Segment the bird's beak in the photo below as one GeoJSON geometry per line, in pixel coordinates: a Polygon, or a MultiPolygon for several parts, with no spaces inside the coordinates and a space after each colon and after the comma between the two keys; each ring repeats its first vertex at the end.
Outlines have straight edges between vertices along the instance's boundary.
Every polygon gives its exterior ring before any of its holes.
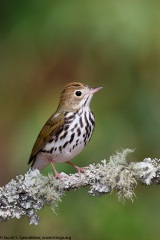
{"type": "Polygon", "coordinates": [[[92,88],[89,92],[89,94],[93,94],[97,92],[103,88],[104,87],[95,87],[97,88],[92,88]]]}

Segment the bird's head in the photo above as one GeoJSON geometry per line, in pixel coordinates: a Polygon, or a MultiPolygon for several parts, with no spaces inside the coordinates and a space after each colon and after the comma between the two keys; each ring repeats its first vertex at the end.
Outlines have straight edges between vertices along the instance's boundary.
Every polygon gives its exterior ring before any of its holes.
{"type": "Polygon", "coordinates": [[[94,93],[98,92],[102,87],[91,88],[88,86],[78,82],[72,82],[74,83],[70,83],[65,86],[63,91],[62,91],[58,108],[59,111],[75,111],[83,107],[89,107],[90,102],[92,97],[94,93]]]}

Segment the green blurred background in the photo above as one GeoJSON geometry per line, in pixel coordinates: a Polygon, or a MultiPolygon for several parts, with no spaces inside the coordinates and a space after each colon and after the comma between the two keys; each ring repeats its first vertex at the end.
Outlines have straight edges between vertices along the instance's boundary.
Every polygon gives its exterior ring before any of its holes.
{"type": "MultiPolygon", "coordinates": [[[[0,179],[1,187],[17,175],[25,173],[28,169],[27,162],[34,142],[41,128],[50,115],[56,110],[60,94],[65,84],[74,81],[80,81],[93,87],[104,86],[103,90],[95,95],[92,101],[91,106],[96,118],[96,128],[91,141],[85,150],[75,158],[74,163],[81,166],[107,159],[119,148],[133,148],[137,150],[128,160],[135,161],[141,161],[146,157],[159,158],[160,152],[160,111],[159,107],[160,95],[160,2],[156,0],[130,0],[86,1],[64,0],[59,1],[53,0],[0,0],[0,91],[1,115],[0,119],[1,141],[0,148],[1,158],[0,179]]],[[[87,188],[81,189],[75,192],[68,192],[59,206],[58,214],[54,215],[49,207],[45,207],[40,213],[41,219],[38,226],[29,226],[26,218],[19,220],[14,219],[0,225],[0,235],[43,236],[69,236],[77,240],[85,239],[89,240],[101,239],[118,240],[125,239],[129,240],[136,239],[156,240],[160,239],[160,206],[159,202],[160,196],[160,190],[158,186],[138,186],[136,190],[136,198],[133,202],[127,202],[125,206],[118,202],[116,193],[98,198],[87,196],[87,188]]],[[[65,163],[57,166],[57,170],[69,173],[75,171],[65,163]]],[[[44,174],[53,170],[48,167],[44,170],[44,174]]]]}

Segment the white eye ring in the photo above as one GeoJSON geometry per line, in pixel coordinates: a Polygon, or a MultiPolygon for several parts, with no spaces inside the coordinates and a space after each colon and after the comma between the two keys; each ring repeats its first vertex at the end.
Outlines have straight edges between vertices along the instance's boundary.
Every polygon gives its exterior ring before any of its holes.
{"type": "Polygon", "coordinates": [[[76,90],[74,93],[76,97],[80,97],[82,94],[83,93],[79,90],[76,90]]]}

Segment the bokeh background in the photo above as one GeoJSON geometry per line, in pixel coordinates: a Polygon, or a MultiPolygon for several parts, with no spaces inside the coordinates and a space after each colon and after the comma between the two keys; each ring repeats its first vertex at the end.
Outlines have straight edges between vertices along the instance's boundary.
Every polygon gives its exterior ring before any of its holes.
{"type": "MultiPolygon", "coordinates": [[[[70,0],[66,1],[46,0],[0,0],[0,105],[1,113],[0,122],[0,153],[1,157],[0,182],[1,187],[17,175],[25,173],[28,169],[27,162],[33,145],[38,133],[45,122],[56,109],[60,94],[65,84],[74,81],[80,81],[93,87],[98,86],[104,86],[103,90],[95,95],[91,103],[91,107],[96,117],[96,128],[91,141],[85,150],[75,158],[74,163],[83,166],[109,158],[118,148],[132,148],[137,150],[128,160],[135,161],[141,161],[146,157],[159,158],[160,154],[160,29],[160,2],[155,0],[120,0],[111,0],[103,1],[90,0],[80,1],[70,0]]],[[[0,225],[0,235],[12,236],[69,236],[77,240],[85,239],[89,240],[100,239],[119,240],[160,239],[160,206],[159,202],[160,196],[160,188],[156,186],[137,186],[135,202],[128,202],[124,205],[118,202],[116,193],[98,198],[87,196],[87,188],[81,189],[75,192],[68,192],[59,206],[56,216],[49,207],[45,207],[40,213],[41,219],[38,226],[30,226],[26,218],[19,220],[14,219],[0,225]]],[[[75,171],[65,163],[57,166],[57,170],[69,173],[75,171]]],[[[44,174],[53,170],[48,167],[44,170],[44,174]]]]}

